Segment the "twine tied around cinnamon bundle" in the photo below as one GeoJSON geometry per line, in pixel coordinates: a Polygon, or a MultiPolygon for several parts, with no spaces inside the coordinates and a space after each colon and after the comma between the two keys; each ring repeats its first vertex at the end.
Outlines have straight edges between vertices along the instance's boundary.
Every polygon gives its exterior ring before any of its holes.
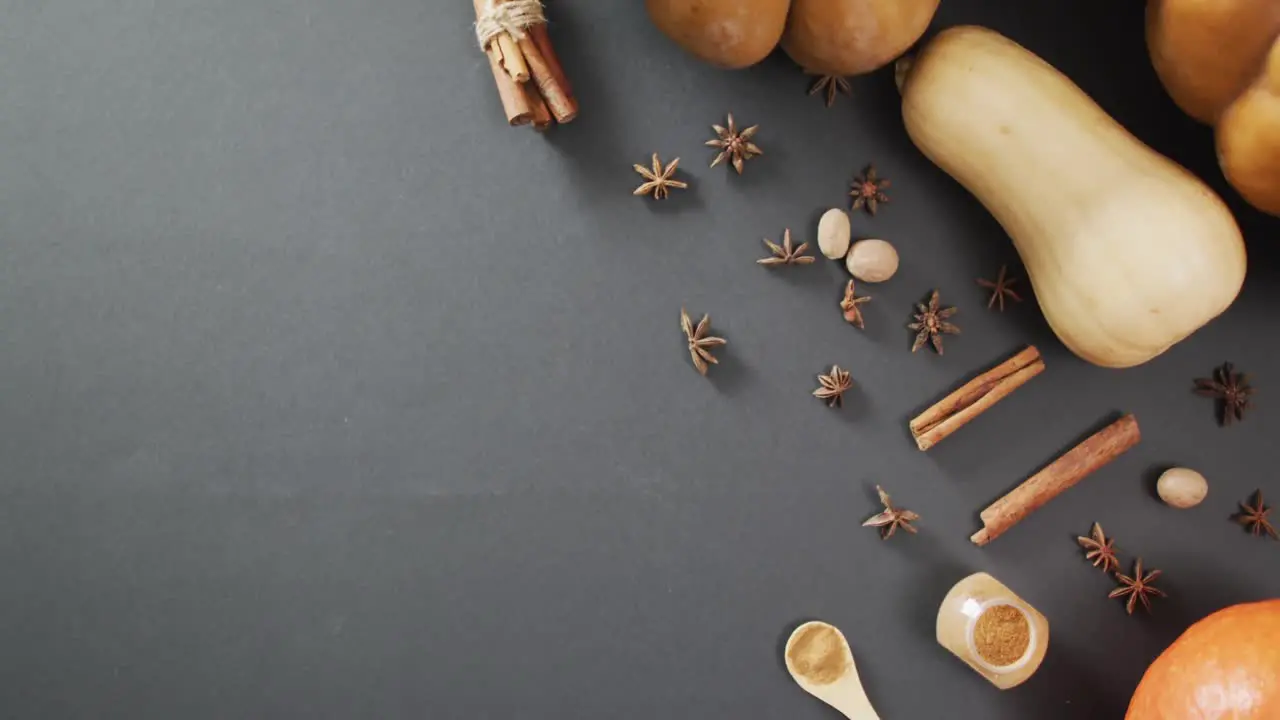
{"type": "Polygon", "coordinates": [[[574,119],[579,110],[567,78],[551,45],[541,0],[473,0],[476,16],[475,28],[477,43],[488,58],[509,125],[531,124],[535,129],[546,129],[555,122],[566,123],[574,119]]]}
{"type": "Polygon", "coordinates": [[[487,0],[478,10],[478,15],[475,25],[477,40],[481,49],[485,50],[494,37],[503,32],[507,32],[515,39],[520,39],[526,36],[526,29],[546,22],[541,0],[510,0],[506,2],[498,2],[487,0]]]}

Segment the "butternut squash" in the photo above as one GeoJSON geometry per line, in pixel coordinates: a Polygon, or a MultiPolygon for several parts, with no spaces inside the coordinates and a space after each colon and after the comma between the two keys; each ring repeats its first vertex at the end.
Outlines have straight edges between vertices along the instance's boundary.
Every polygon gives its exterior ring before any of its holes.
{"type": "Polygon", "coordinates": [[[1158,76],[1177,105],[1190,116],[1214,127],[1219,160],[1227,180],[1256,208],[1280,216],[1280,0],[1150,0],[1147,6],[1146,34],[1148,49],[1158,76]]]}
{"type": "Polygon", "coordinates": [[[898,69],[905,125],[910,138],[924,154],[974,195],[1012,237],[1048,323],[1067,348],[1087,361],[1104,367],[1133,367],[1154,358],[1226,310],[1240,290],[1246,272],[1246,255],[1238,225],[1220,198],[1193,174],[1140,142],[1059,71],[1018,44],[989,29],[967,26],[948,29],[931,40],[914,60],[903,60],[898,69]]]}

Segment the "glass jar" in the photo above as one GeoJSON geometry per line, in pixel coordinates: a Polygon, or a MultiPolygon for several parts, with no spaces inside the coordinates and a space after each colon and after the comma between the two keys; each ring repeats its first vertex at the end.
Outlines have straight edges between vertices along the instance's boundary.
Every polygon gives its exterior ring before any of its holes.
{"type": "Polygon", "coordinates": [[[1037,670],[1046,653],[1049,639],[1049,625],[1044,616],[988,573],[976,573],[961,580],[951,589],[942,602],[938,613],[936,629],[938,642],[1001,690],[1021,684],[1037,670]]]}

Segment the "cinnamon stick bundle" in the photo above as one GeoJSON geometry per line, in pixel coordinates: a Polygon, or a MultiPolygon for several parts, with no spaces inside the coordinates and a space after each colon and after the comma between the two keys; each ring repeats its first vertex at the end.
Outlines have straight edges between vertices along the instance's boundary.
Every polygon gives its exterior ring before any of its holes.
{"type": "Polygon", "coordinates": [[[975,545],[984,546],[1018,523],[1027,516],[1089,475],[1112,461],[1140,442],[1140,431],[1135,417],[1129,414],[1089,437],[980,513],[984,528],[970,537],[975,545]]]}
{"type": "Polygon", "coordinates": [[[510,126],[530,124],[539,131],[555,123],[565,124],[577,118],[578,106],[567,77],[551,44],[539,3],[532,0],[473,0],[477,21],[477,32],[492,35],[482,39],[502,104],[510,126]],[[515,7],[519,12],[506,13],[515,7]]]}
{"type": "Polygon", "coordinates": [[[926,451],[978,416],[987,409],[1044,370],[1045,365],[1036,347],[1030,345],[1013,357],[983,373],[947,396],[909,422],[910,430],[920,450],[926,451]]]}
{"type": "Polygon", "coordinates": [[[527,96],[522,87],[509,77],[502,68],[500,52],[492,44],[486,52],[503,107],[510,125],[514,126],[530,124],[532,115],[527,96]]]}

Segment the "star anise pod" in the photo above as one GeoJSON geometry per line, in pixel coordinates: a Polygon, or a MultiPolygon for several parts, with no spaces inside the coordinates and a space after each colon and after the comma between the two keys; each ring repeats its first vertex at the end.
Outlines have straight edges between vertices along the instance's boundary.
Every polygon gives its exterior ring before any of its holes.
{"type": "Polygon", "coordinates": [[[645,183],[636,188],[632,195],[652,195],[654,199],[664,199],[668,196],[670,188],[683,189],[688,187],[687,183],[672,179],[673,175],[677,169],[679,161],[678,157],[664,167],[660,161],[658,154],[654,153],[652,157],[652,170],[639,164],[633,165],[634,170],[646,179],[645,183]]]}
{"type": "Polygon", "coordinates": [[[1100,568],[1106,573],[1110,573],[1118,569],[1119,565],[1114,548],[1114,541],[1106,537],[1100,525],[1095,522],[1092,527],[1090,537],[1077,536],[1078,544],[1086,549],[1086,559],[1092,561],[1093,566],[1100,568]]]}
{"type": "Polygon", "coordinates": [[[960,334],[959,328],[947,320],[956,312],[956,307],[939,308],[939,292],[935,289],[928,304],[917,303],[918,312],[914,316],[917,322],[908,325],[909,329],[918,331],[912,349],[913,354],[928,340],[939,355],[943,354],[942,334],[960,334]]]}
{"type": "Polygon", "coordinates": [[[861,310],[860,305],[870,301],[872,298],[868,296],[859,297],[855,295],[855,287],[854,280],[847,281],[844,297],[840,304],[845,320],[859,328],[864,328],[864,318],[861,310]]]}
{"type": "Polygon", "coordinates": [[[910,523],[920,519],[918,514],[909,510],[896,508],[892,505],[890,495],[878,485],[876,487],[880,500],[885,507],[884,511],[870,518],[863,523],[863,527],[876,527],[880,528],[882,539],[889,539],[899,527],[915,535],[917,531],[910,523]]]}
{"type": "Polygon", "coordinates": [[[1280,541],[1280,535],[1268,519],[1271,509],[1264,504],[1262,491],[1258,489],[1254,495],[1252,504],[1246,503],[1241,503],[1242,512],[1235,519],[1255,537],[1265,535],[1280,541]]]}
{"type": "Polygon", "coordinates": [[[1010,287],[1019,281],[1006,276],[1007,266],[1002,265],[997,278],[994,282],[984,279],[978,279],[976,283],[991,290],[992,294],[988,303],[988,309],[997,306],[1001,313],[1004,309],[1006,296],[1015,301],[1021,302],[1022,298],[1010,287]]]}
{"type": "Polygon", "coordinates": [[[1141,602],[1147,612],[1151,613],[1151,596],[1167,597],[1166,593],[1152,584],[1162,574],[1160,570],[1155,570],[1144,574],[1142,558],[1138,558],[1135,563],[1133,576],[1129,576],[1116,572],[1115,576],[1120,586],[1109,593],[1108,598],[1127,597],[1126,606],[1127,613],[1132,615],[1137,603],[1141,602]]]}
{"type": "Polygon", "coordinates": [[[771,257],[759,259],[756,263],[770,267],[794,264],[812,264],[815,260],[815,256],[803,254],[809,245],[806,241],[798,246],[793,246],[789,228],[784,231],[784,243],[780,246],[767,239],[762,239],[772,253],[771,257]]]}
{"type": "Polygon", "coordinates": [[[720,151],[709,167],[713,167],[728,159],[738,174],[742,174],[745,161],[762,154],[762,150],[750,140],[760,127],[756,125],[737,131],[732,113],[727,115],[727,128],[719,125],[711,125],[718,137],[706,142],[707,146],[718,148],[720,151]]]}
{"type": "Polygon", "coordinates": [[[1198,378],[1194,381],[1196,394],[1219,401],[1219,421],[1221,426],[1230,426],[1233,422],[1243,420],[1244,412],[1251,407],[1250,397],[1253,391],[1245,374],[1235,372],[1232,363],[1226,362],[1215,370],[1212,378],[1198,378]]]}
{"type": "Polygon", "coordinates": [[[874,165],[869,165],[866,169],[864,174],[856,177],[850,194],[853,198],[852,209],[857,210],[864,207],[870,214],[875,215],[880,203],[886,203],[891,200],[884,191],[890,187],[890,180],[879,178],[874,165]]]}
{"type": "Polygon", "coordinates": [[[842,369],[837,365],[833,365],[830,373],[816,375],[821,387],[812,391],[814,396],[827,401],[829,407],[842,407],[843,393],[853,385],[849,372],[842,369]]]}
{"type": "Polygon", "coordinates": [[[837,92],[847,95],[851,95],[851,83],[844,77],[833,75],[820,75],[807,92],[811,96],[825,91],[825,103],[827,107],[832,107],[836,98],[837,92]]]}
{"type": "Polygon", "coordinates": [[[682,307],[680,320],[682,330],[685,334],[688,342],[688,348],[694,365],[700,374],[706,375],[710,364],[718,364],[718,360],[710,353],[710,348],[726,345],[727,341],[722,338],[707,335],[710,323],[709,315],[704,315],[700,322],[695,327],[686,311],[682,307]]]}

